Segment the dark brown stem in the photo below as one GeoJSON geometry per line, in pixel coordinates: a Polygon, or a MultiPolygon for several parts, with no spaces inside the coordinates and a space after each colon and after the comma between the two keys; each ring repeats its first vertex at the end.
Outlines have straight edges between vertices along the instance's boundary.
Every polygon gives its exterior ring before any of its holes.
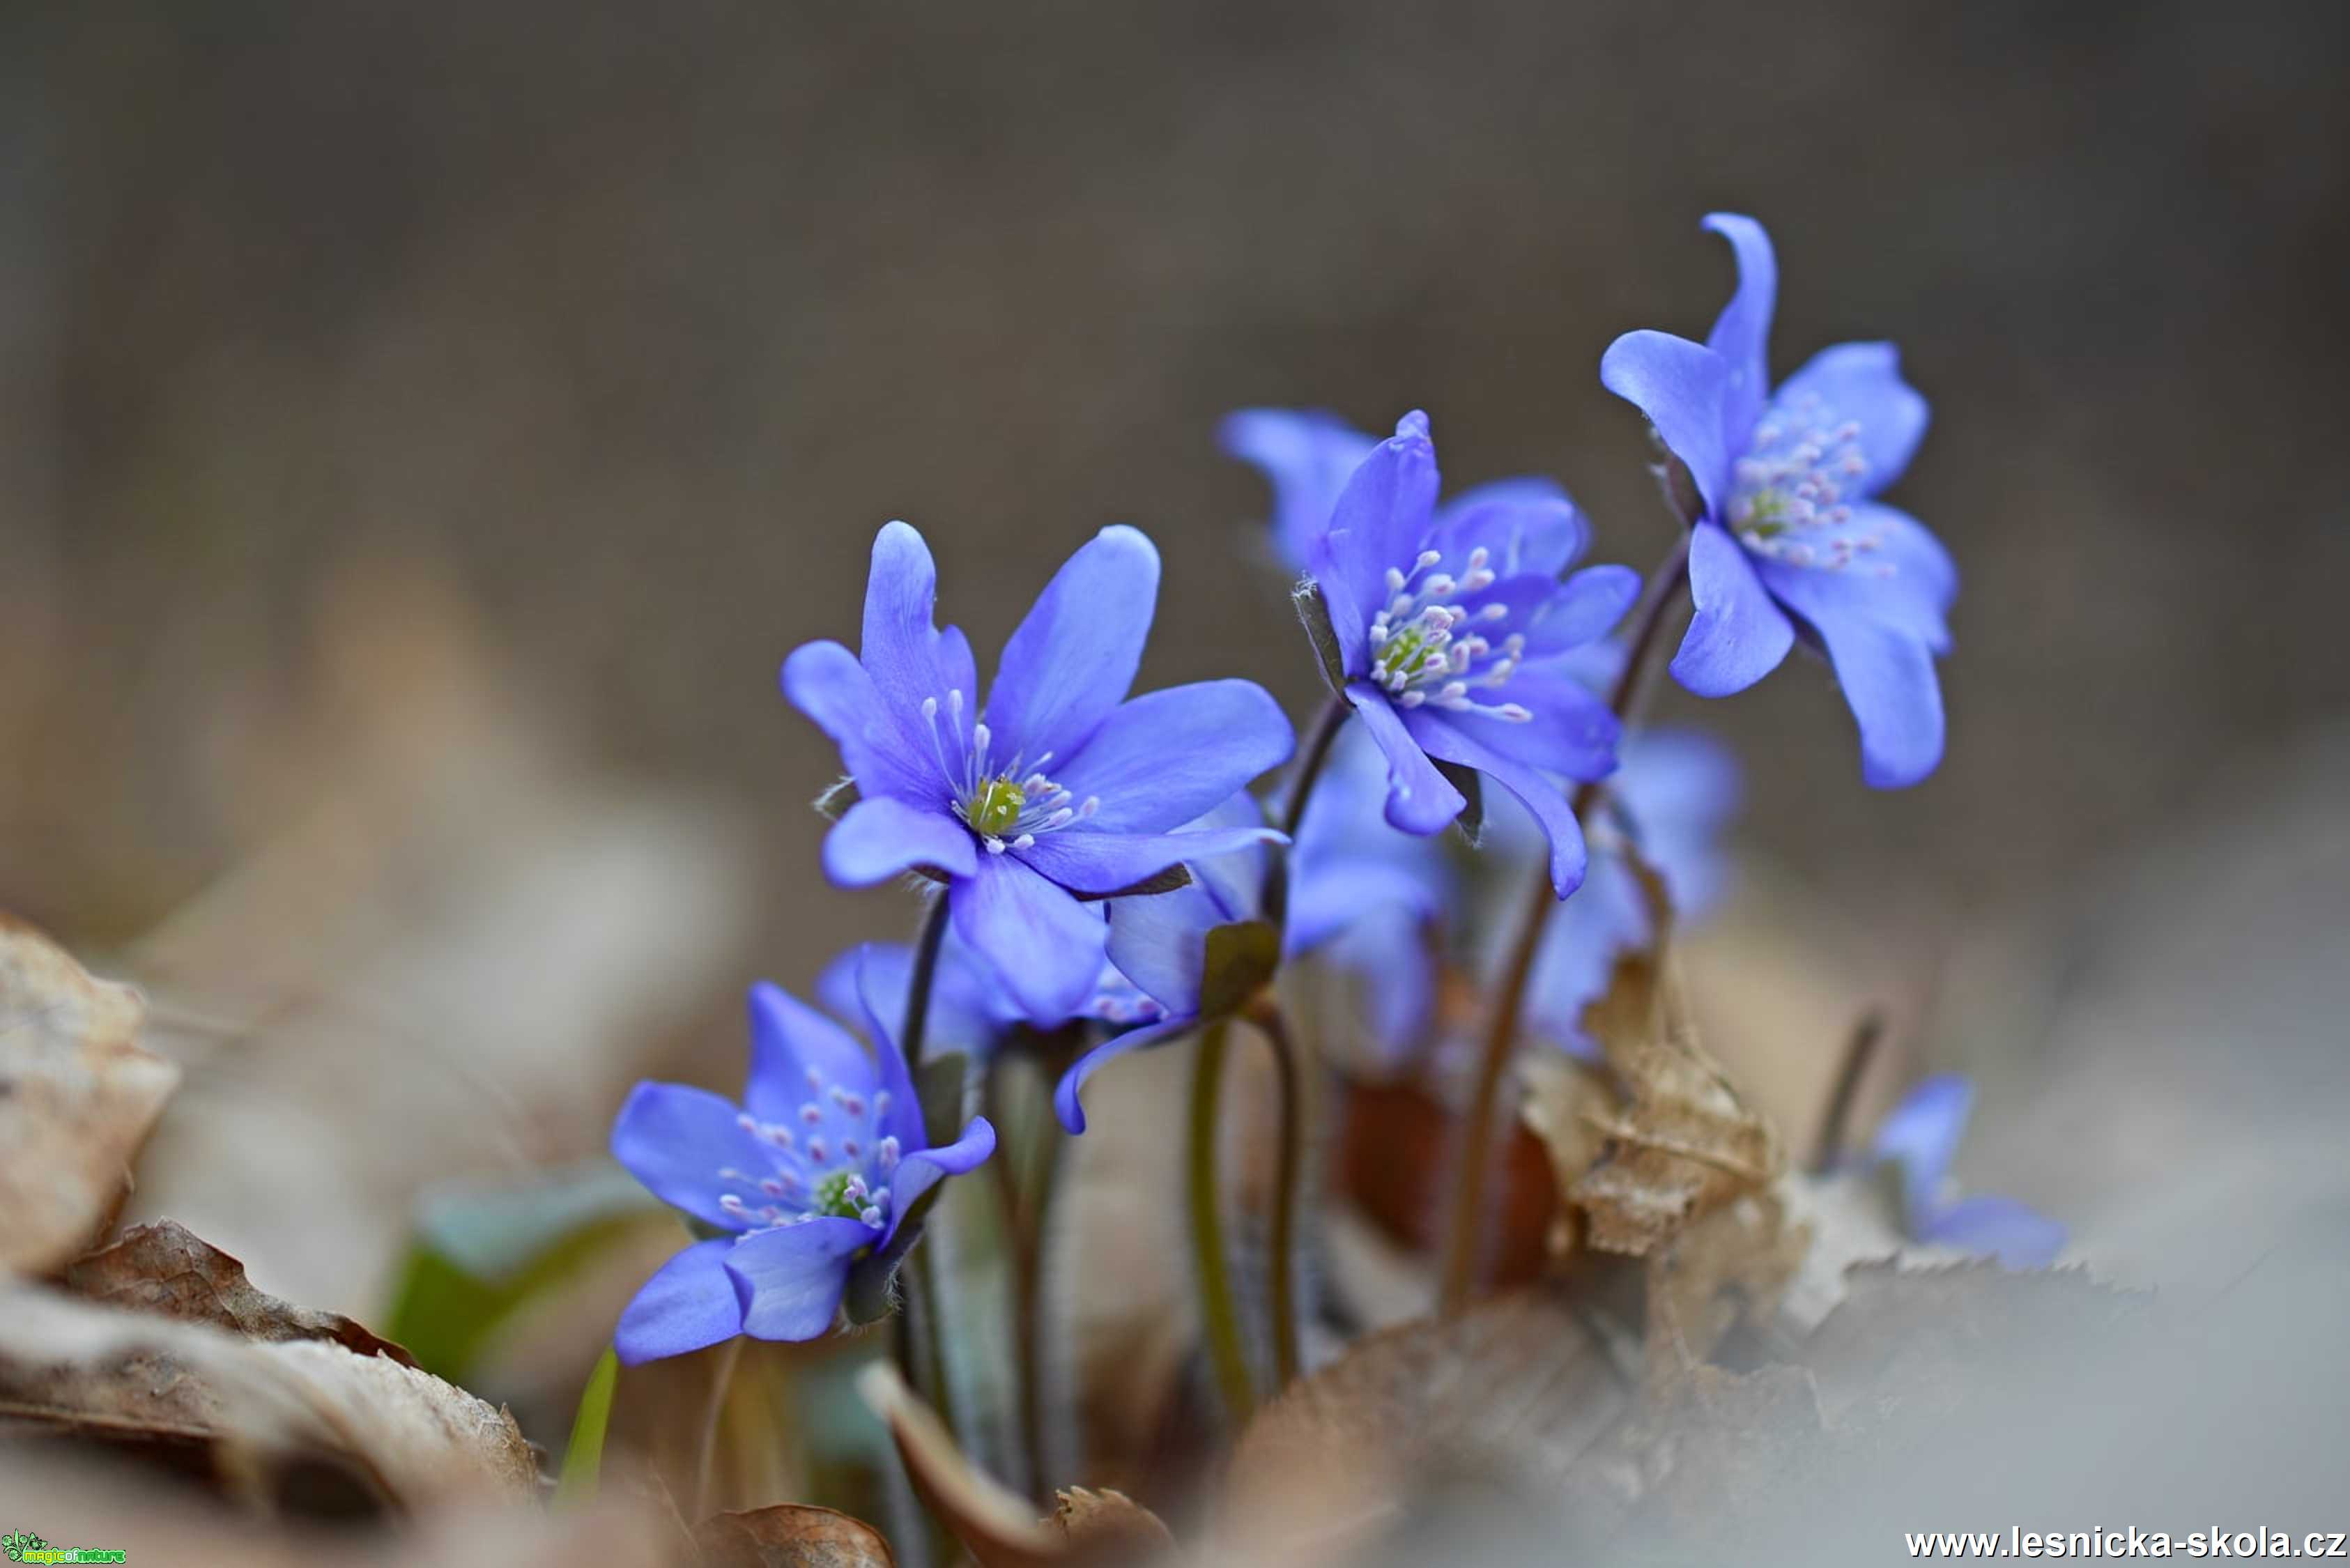
{"type": "Polygon", "coordinates": [[[1817,1139],[1810,1168],[1814,1175],[1826,1175],[1841,1158],[1859,1087],[1885,1034],[1887,1021],[1882,1008],[1872,1007],[1858,1020],[1847,1042],[1817,1139]]]}
{"type": "MultiPolygon", "coordinates": [[[[1537,867],[1515,942],[1492,1007],[1469,1111],[1440,1281],[1440,1312],[1455,1315],[1467,1305],[1474,1287],[1480,1258],[1495,1112],[1501,1083],[1517,1034],[1519,1017],[1544,929],[1557,901],[1546,862],[1537,867]]],[[[1657,670],[1661,629],[1687,591],[1688,536],[1685,533],[1648,584],[1608,704],[1627,729],[1644,704],[1657,670]]],[[[1583,782],[1570,803],[1577,821],[1587,821],[1605,794],[1604,782],[1583,782]]]]}

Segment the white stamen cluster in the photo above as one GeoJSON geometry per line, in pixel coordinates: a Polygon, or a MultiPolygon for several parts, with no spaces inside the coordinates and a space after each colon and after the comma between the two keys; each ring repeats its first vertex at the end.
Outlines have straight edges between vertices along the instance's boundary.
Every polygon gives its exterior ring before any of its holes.
{"type": "Polygon", "coordinates": [[[923,699],[920,711],[930,730],[933,756],[949,788],[956,814],[993,855],[1032,846],[1038,836],[1094,815],[1101,804],[1096,795],[1073,804],[1073,793],[1058,785],[1043,770],[1054,755],[1049,750],[1029,763],[1017,753],[999,767],[992,758],[993,734],[984,721],[972,724],[966,742],[962,724],[963,693],[958,689],[947,692],[947,723],[941,725],[941,703],[935,696],[923,699]]]}
{"type": "Polygon", "coordinates": [[[1440,570],[1444,559],[1438,550],[1422,550],[1409,571],[1390,566],[1384,576],[1389,597],[1367,629],[1372,678],[1405,709],[1429,705],[1454,711],[1470,711],[1519,723],[1532,719],[1531,711],[1516,702],[1480,703],[1469,693],[1505,685],[1523,657],[1524,635],[1514,631],[1503,636],[1498,646],[1490,636],[1511,614],[1507,604],[1491,601],[1472,609],[1461,602],[1492,587],[1496,578],[1486,546],[1471,548],[1459,575],[1440,570]]]}
{"type": "MultiPolygon", "coordinates": [[[[1754,431],[1749,454],[1736,461],[1729,512],[1732,529],[1750,551],[1794,566],[1841,571],[1884,544],[1880,534],[1855,528],[1851,499],[1869,472],[1857,422],[1840,419],[1814,393],[1770,410],[1754,431]]],[[[1890,576],[1893,567],[1879,562],[1878,574],[1890,576]]]]}
{"type": "Polygon", "coordinates": [[[891,1197],[888,1183],[903,1152],[895,1136],[877,1136],[892,1102],[887,1090],[868,1096],[826,1080],[816,1068],[808,1067],[805,1076],[813,1097],[797,1109],[798,1128],[781,1123],[764,1123],[745,1113],[738,1116],[738,1125],[757,1138],[768,1155],[769,1169],[753,1172],[728,1166],[718,1170],[718,1209],[746,1231],[798,1224],[823,1216],[855,1218],[877,1232],[888,1227],[891,1197]]]}

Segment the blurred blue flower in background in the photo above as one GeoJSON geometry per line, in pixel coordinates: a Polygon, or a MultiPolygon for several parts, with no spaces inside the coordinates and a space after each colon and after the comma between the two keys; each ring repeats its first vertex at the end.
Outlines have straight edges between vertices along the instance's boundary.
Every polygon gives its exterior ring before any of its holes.
{"type": "Polygon", "coordinates": [[[1602,383],[1639,408],[1694,481],[1704,510],[1690,534],[1687,573],[1696,613],[1670,668],[1684,687],[1703,697],[1727,696],[1755,683],[1782,662],[1801,627],[1830,660],[1860,731],[1864,780],[1875,787],[1904,787],[1929,775],[1942,756],[1945,720],[1933,659],[1950,646],[1945,617],[1957,591],[1957,571],[1940,543],[1917,520],[1873,498],[1900,477],[1929,423],[1926,400],[1901,379],[1897,350],[1887,343],[1847,343],[1825,348],[1772,391],[1765,352],[1777,289],[1775,257],[1766,232],[1750,217],[1714,213],[1704,223],[1733,246],[1740,284],[1702,346],[1658,330],[1636,330],[1615,340],[1602,359],[1602,383]]]}
{"type": "Polygon", "coordinates": [[[1905,1231],[1915,1241],[1996,1257],[2012,1269],[2046,1268],[2063,1250],[2067,1237],[2064,1227],[2012,1199],[1988,1194],[1951,1197],[1950,1168],[1970,1115],[1974,1091],[1964,1075],[1948,1074],[1929,1077],[1917,1085],[1887,1116],[1878,1129],[1870,1152],[1876,1161],[1896,1167],[1900,1179],[1905,1231]]]}
{"type": "MultiPolygon", "coordinates": [[[[1721,889],[1727,869],[1717,841],[1742,799],[1739,772],[1728,747],[1698,732],[1665,729],[1641,734],[1626,742],[1620,769],[1608,782],[1609,799],[1627,821],[1640,853],[1662,877],[1679,920],[1702,916],[1721,889]]],[[[1649,944],[1654,935],[1648,903],[1632,869],[1616,854],[1596,857],[1581,889],[1555,913],[1543,936],[1528,986],[1524,1014],[1536,1032],[1584,1055],[1596,1048],[1580,1029],[1584,1006],[1605,992],[1618,955],[1649,944]]],[[[1513,812],[1497,817],[1493,828],[1500,847],[1531,846],[1533,826],[1513,812]]]]}

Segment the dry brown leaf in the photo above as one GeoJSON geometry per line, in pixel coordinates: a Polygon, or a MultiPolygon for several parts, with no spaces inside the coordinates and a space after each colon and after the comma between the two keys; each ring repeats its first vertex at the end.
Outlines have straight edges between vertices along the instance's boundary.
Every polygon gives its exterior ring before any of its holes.
{"type": "Polygon", "coordinates": [[[87,1299],[192,1322],[208,1323],[254,1340],[282,1342],[303,1340],[329,1340],[360,1355],[380,1355],[411,1367],[418,1364],[403,1347],[377,1336],[348,1317],[295,1305],[261,1291],[250,1283],[239,1261],[192,1234],[175,1221],[166,1220],[132,1228],[113,1244],[76,1260],[65,1272],[68,1287],[87,1299]]]}
{"type": "Polygon", "coordinates": [[[182,1489],[139,1484],[141,1478],[42,1455],[12,1451],[0,1471],[0,1529],[37,1529],[56,1548],[120,1550],[129,1564],[168,1564],[170,1568],[677,1568],[691,1561],[658,1519],[622,1498],[606,1498],[586,1509],[550,1511],[536,1501],[437,1510],[383,1530],[306,1526],[298,1520],[253,1518],[228,1512],[182,1489]]]}
{"type": "Polygon", "coordinates": [[[1456,1319],[1416,1324],[1367,1337],[1264,1409],[1244,1434],[1232,1460],[1223,1522],[1232,1540],[1281,1563],[1338,1551],[1391,1525],[1414,1490],[1457,1481],[1545,1496],[1624,1413],[1631,1391],[1599,1343],[1556,1291],[1530,1289],[1495,1298],[1456,1319]]]}
{"type": "Polygon", "coordinates": [[[1047,1529],[1059,1531],[1066,1542],[1070,1559],[1083,1563],[1120,1563],[1145,1560],[1170,1552],[1175,1542],[1170,1531],[1157,1515],[1118,1490],[1076,1488],[1056,1492],[1056,1511],[1044,1521],[1047,1529]]]}
{"type": "Polygon", "coordinates": [[[0,913],[0,1269],[45,1273],[80,1251],[100,1234],[130,1187],[130,1167],[180,1079],[179,1067],[135,1044],[145,1004],[134,987],[92,978],[74,959],[30,926],[0,913]]]}
{"type": "Polygon", "coordinates": [[[231,1490],[265,1501],[288,1472],[313,1475],[322,1466],[377,1507],[411,1507],[458,1500],[514,1500],[536,1495],[536,1459],[510,1417],[459,1388],[382,1355],[355,1354],[338,1344],[315,1340],[252,1342],[204,1323],[130,1313],[29,1285],[0,1287],[0,1418],[23,1432],[102,1440],[140,1454],[206,1455],[231,1490]]]}
{"type": "Polygon", "coordinates": [[[1586,1217],[1587,1243],[1600,1250],[1646,1257],[1695,1220],[1773,1182],[1782,1168],[1783,1158],[1768,1124],[1743,1101],[1721,1067],[1698,1044],[1670,958],[1638,952],[1618,959],[1608,991],[1586,1008],[1584,1027],[1599,1044],[1629,1097],[1622,1108],[1586,1118],[1605,1140],[1599,1153],[1566,1194],[1586,1217]]]}
{"type": "Polygon", "coordinates": [[[1675,1376],[1706,1361],[1740,1321],[1758,1326],[1771,1324],[1781,1299],[1811,1248],[1812,1232],[1791,1217],[1776,1189],[1745,1193],[1690,1225],[1648,1258],[1647,1265],[1647,1376],[1651,1381],[1675,1376]]]}
{"type": "Polygon", "coordinates": [[[884,1537],[871,1526],[836,1511],[810,1505],[781,1504],[752,1511],[723,1512],[705,1520],[695,1529],[693,1539],[704,1568],[894,1568],[895,1560],[884,1537]]]}
{"type": "Polygon", "coordinates": [[[916,1490],[983,1568],[1070,1568],[1138,1563],[1161,1555],[1172,1540],[1160,1521],[1118,1492],[1063,1492],[1055,1516],[1039,1521],[1024,1501],[972,1465],[935,1414],[911,1393],[889,1364],[876,1362],[858,1376],[859,1393],[889,1428],[916,1490]]]}

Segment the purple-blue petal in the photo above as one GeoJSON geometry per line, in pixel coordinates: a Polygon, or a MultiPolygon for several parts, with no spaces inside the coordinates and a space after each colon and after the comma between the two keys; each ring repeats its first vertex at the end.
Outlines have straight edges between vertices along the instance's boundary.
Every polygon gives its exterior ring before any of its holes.
{"type": "Polygon", "coordinates": [[[1087,827],[1100,832],[1165,833],[1211,810],[1260,775],[1287,761],[1295,747],[1293,728],[1276,702],[1255,682],[1222,679],[1165,689],[1126,701],[1107,718],[1077,753],[1049,768],[1052,777],[1079,801],[1091,797],[1099,803],[1087,827]]]}
{"type": "Polygon", "coordinates": [[[1135,677],[1154,615],[1160,566],[1157,550],[1146,535],[1128,525],[1107,527],[1071,556],[1044,589],[1005,645],[984,714],[994,733],[993,756],[1006,760],[1018,755],[1029,765],[1048,752],[1057,759],[1072,757],[1124,699],[1135,677]]]}
{"type": "MultiPolygon", "coordinates": [[[[926,1039],[933,1049],[962,1051],[979,1058],[987,1055],[1019,1014],[984,966],[949,931],[944,938],[933,978],[926,1039]]],[[[872,1012],[891,1023],[892,1035],[901,1029],[913,967],[913,948],[902,943],[867,944],[837,955],[821,974],[815,988],[817,999],[835,1017],[855,1020],[863,1018],[869,996],[872,1012]]]]}
{"type": "Polygon", "coordinates": [[[732,1236],[702,1241],[679,1251],[645,1283],[620,1314],[612,1341],[619,1363],[632,1366],[655,1359],[686,1354],[732,1338],[743,1332],[743,1309],[724,1261],[736,1243],[732,1236]]]}
{"type": "Polygon", "coordinates": [[[1234,918],[1206,885],[1198,880],[1165,894],[1112,900],[1107,953],[1109,961],[1139,990],[1174,1013],[1195,1013],[1200,1006],[1207,932],[1234,918]]]}
{"type": "Polygon", "coordinates": [[[1956,596],[1957,570],[1944,547],[1921,524],[1891,507],[1872,502],[1856,504],[1849,532],[1867,545],[1842,567],[1802,566],[1760,557],[1754,562],[1759,576],[1776,598],[1807,617],[1822,614],[1852,614],[1880,621],[1908,633],[1939,654],[1950,647],[1946,615],[1956,596]]]}
{"type": "Polygon", "coordinates": [[[2063,1251],[2068,1236],[2064,1227],[2014,1199],[1986,1194],[1965,1197],[1934,1213],[1915,1238],[1919,1241],[1997,1258],[2003,1266],[2017,1271],[2047,1268],[2063,1251]]]}
{"type": "Polygon", "coordinates": [[[1530,572],[1555,577],[1581,554],[1590,536],[1587,523],[1561,488],[1549,479],[1530,476],[1491,482],[1456,496],[1438,509],[1430,547],[1441,552],[1450,570],[1460,573],[1469,554],[1479,546],[1488,550],[1490,568],[1503,576],[1530,572]]]}
{"type": "Polygon", "coordinates": [[[1789,597],[1789,607],[1802,613],[1825,649],[1859,731],[1865,784],[1878,789],[1903,788],[1922,781],[1939,766],[1945,742],[1945,717],[1938,679],[1929,645],[1913,633],[1826,602],[1815,592],[1805,598],[1789,597]]]}
{"type": "Polygon", "coordinates": [[[1495,694],[1524,707],[1533,716],[1519,723],[1477,713],[1447,711],[1442,715],[1458,729],[1471,734],[1492,751],[1531,766],[1584,782],[1606,777],[1615,771],[1621,724],[1605,701],[1554,666],[1541,665],[1520,670],[1495,694]]]}
{"type": "Polygon", "coordinates": [[[1387,763],[1387,794],[1384,810],[1385,820],[1398,830],[1424,836],[1435,834],[1457,818],[1467,805],[1465,797],[1437,770],[1386,695],[1367,683],[1356,682],[1348,686],[1347,695],[1387,763]]]}
{"type": "MultiPolygon", "coordinates": [[[[1289,953],[1307,953],[1375,915],[1395,914],[1408,926],[1440,913],[1444,900],[1436,881],[1419,868],[1395,862],[1363,859],[1316,867],[1294,863],[1284,945],[1289,953]]],[[[1115,962],[1118,956],[1114,940],[1110,955],[1115,962]]]]}
{"type": "Polygon", "coordinates": [[[1900,1166],[1908,1228],[1915,1235],[1939,1206],[1939,1195],[1970,1115],[1974,1091],[1969,1080],[1959,1074],[1931,1075],[1915,1085],[1881,1121],[1872,1143],[1873,1158],[1900,1166]]]}
{"type": "Polygon", "coordinates": [[[1274,499],[1273,531],[1275,550],[1284,563],[1296,569],[1306,569],[1313,541],[1327,527],[1337,499],[1351,474],[1378,442],[1327,411],[1309,410],[1247,409],[1232,413],[1220,425],[1219,441],[1224,452],[1257,465],[1272,484],[1274,499]]]}
{"type": "Polygon", "coordinates": [[[976,869],[977,848],[969,829],[941,808],[918,806],[896,796],[873,796],[858,800],[827,834],[821,857],[827,876],[838,886],[870,887],[920,866],[932,867],[952,877],[968,877],[976,869]]]}
{"type": "Polygon", "coordinates": [[[1607,988],[1617,954],[1647,940],[1648,922],[1645,903],[1631,875],[1620,859],[1610,855],[1593,865],[1578,891],[1554,913],[1544,933],[1528,985],[1526,1013],[1535,1029],[1548,1039],[1571,1048],[1588,1044],[1580,1024],[1583,1009],[1607,988]]]}
{"type": "Polygon", "coordinates": [[[968,687],[969,644],[958,633],[946,638],[933,625],[936,587],[936,566],[920,534],[904,522],[893,521],[879,530],[873,547],[864,609],[859,659],[875,685],[883,715],[895,725],[911,756],[928,757],[928,739],[919,710],[925,698],[938,699],[944,725],[950,691],[963,689],[967,706],[978,694],[968,687]]]}
{"type": "Polygon", "coordinates": [[[1641,410],[1668,448],[1689,468],[1711,515],[1719,516],[1729,494],[1731,449],[1724,441],[1724,405],[1730,376],[1727,361],[1711,348],[1658,330],[1641,329],[1618,337],[1604,354],[1601,368],[1602,385],[1641,410]]]}
{"type": "Polygon", "coordinates": [[[983,856],[976,876],[956,881],[949,890],[955,933],[993,969],[1006,991],[1031,1020],[1048,1027],[1076,1015],[1091,994],[1103,961],[1107,928],[1098,908],[1081,904],[1068,892],[1009,854],[983,856]]]}
{"type": "Polygon", "coordinates": [[[882,701],[869,674],[850,651],[837,642],[818,640],[795,649],[783,666],[782,684],[788,700],[834,741],[861,794],[944,798],[944,780],[926,753],[915,752],[882,701]]]}
{"type": "Polygon", "coordinates": [[[837,1085],[850,1093],[869,1096],[878,1083],[873,1061],[847,1031],[772,982],[755,982],[747,992],[751,1038],[750,1065],[743,1095],[743,1107],[764,1123],[785,1123],[811,1097],[806,1074],[812,1069],[828,1085],[837,1085]]]}
{"type": "Polygon", "coordinates": [[[967,1174],[991,1157],[996,1147],[996,1133],[985,1117],[972,1117],[954,1142],[934,1147],[920,1149],[903,1156],[890,1184],[892,1213],[899,1217],[935,1183],[945,1177],[967,1174]]]}
{"type": "Polygon", "coordinates": [[[1198,1026],[1197,1018],[1181,1014],[1124,1032],[1079,1056],[1058,1081],[1054,1095],[1055,1109],[1064,1127],[1074,1136],[1085,1132],[1087,1122],[1079,1095],[1083,1085],[1091,1075],[1108,1062],[1131,1052],[1161,1044],[1198,1026]]]}
{"type": "Polygon", "coordinates": [[[1086,895],[1105,896],[1131,888],[1186,861],[1238,853],[1283,840],[1276,831],[1263,827],[1203,830],[1164,834],[1126,834],[1096,832],[1075,827],[1038,836],[1029,848],[1011,850],[1009,857],[1015,857],[1060,886],[1086,895]]]}
{"type": "Polygon", "coordinates": [[[754,1338],[775,1341],[806,1341],[820,1337],[833,1325],[854,1253],[879,1240],[874,1231],[857,1219],[821,1216],[745,1236],[732,1248],[724,1261],[743,1306],[743,1332],[754,1338]]]}
{"type": "Polygon", "coordinates": [[[1365,1002],[1365,1018],[1378,1063],[1398,1066],[1409,1051],[1424,1040],[1435,1012],[1436,965],[1425,923],[1408,909],[1391,905],[1367,909],[1323,950],[1326,962],[1358,979],[1365,1002]]]}
{"type": "Polygon", "coordinates": [[[1526,625],[1525,659],[1535,659],[1586,645],[1606,637],[1638,600],[1643,585],[1639,573],[1621,565],[1600,565],[1580,570],[1560,583],[1526,625]]]}
{"type": "Polygon", "coordinates": [[[1901,378],[1898,348],[1886,342],[1853,342],[1825,348],[1783,382],[1771,400],[1771,408],[1804,423],[1850,421],[1858,427],[1856,441],[1868,467],[1859,482],[1859,494],[1871,497],[1893,484],[1905,471],[1929,424],[1927,400],[1901,378]],[[1816,408],[1804,412],[1805,400],[1816,400],[1816,408]]]}
{"type": "Polygon", "coordinates": [[[1477,770],[1517,797],[1542,827],[1549,846],[1549,871],[1556,896],[1564,899],[1582,883],[1587,854],[1583,835],[1562,787],[1548,776],[1484,743],[1482,727],[1494,724],[1494,721],[1471,717],[1456,724],[1450,715],[1422,708],[1405,715],[1404,724],[1409,735],[1432,757],[1477,770]],[[1467,729],[1471,724],[1482,726],[1476,732],[1467,729]]]}
{"type": "Polygon", "coordinates": [[[1744,690],[1775,669],[1794,644],[1794,628],[1764,588],[1744,550],[1722,527],[1702,521],[1691,529],[1688,571],[1694,615],[1669,668],[1677,681],[1699,696],[1719,698],[1744,690]]]}
{"type": "Polygon", "coordinates": [[[1426,415],[1415,411],[1399,421],[1395,435],[1378,445],[1354,472],[1336,505],[1329,530],[1313,555],[1315,574],[1334,573],[1343,580],[1353,607],[1365,618],[1376,612],[1386,597],[1385,574],[1390,566],[1408,569],[1432,531],[1440,477],[1426,415]]]}
{"type": "Polygon", "coordinates": [[[1709,335],[1708,346],[1721,356],[1729,371],[1723,395],[1723,426],[1726,450],[1734,455],[1742,449],[1769,396],[1767,347],[1778,284],[1775,254],[1764,228],[1752,218],[1732,213],[1712,213],[1703,220],[1703,226],[1731,243],[1739,272],[1737,286],[1709,335]]]}
{"type": "Polygon", "coordinates": [[[853,951],[855,1011],[873,1045],[879,1092],[889,1097],[879,1112],[878,1129],[882,1135],[898,1138],[901,1151],[922,1147],[927,1142],[927,1127],[912,1075],[897,1036],[906,1023],[907,989],[892,994],[888,988],[886,966],[875,964],[873,945],[865,944],[853,951]]]}
{"type": "Polygon", "coordinates": [[[733,1231],[742,1223],[719,1207],[722,1168],[758,1172],[772,1163],[766,1146],[741,1124],[742,1112],[734,1104],[710,1091],[674,1084],[641,1081],[633,1088],[616,1118],[608,1141],[613,1157],[658,1199],[712,1225],[733,1231]]]}

